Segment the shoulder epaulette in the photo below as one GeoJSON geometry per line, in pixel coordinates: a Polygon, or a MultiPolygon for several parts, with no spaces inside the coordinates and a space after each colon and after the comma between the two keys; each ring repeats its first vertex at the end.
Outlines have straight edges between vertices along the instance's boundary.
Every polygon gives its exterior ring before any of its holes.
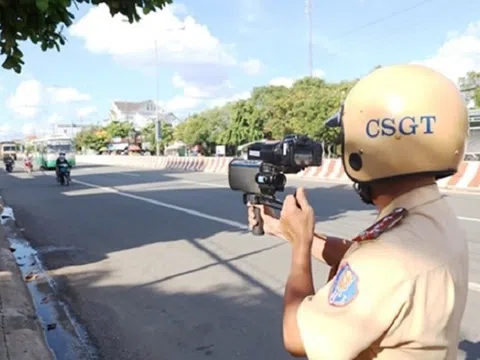
{"type": "Polygon", "coordinates": [[[367,240],[373,240],[377,238],[382,234],[396,226],[407,214],[409,212],[404,208],[395,208],[393,211],[376,222],[371,226],[352,239],[353,242],[359,242],[367,240]]]}

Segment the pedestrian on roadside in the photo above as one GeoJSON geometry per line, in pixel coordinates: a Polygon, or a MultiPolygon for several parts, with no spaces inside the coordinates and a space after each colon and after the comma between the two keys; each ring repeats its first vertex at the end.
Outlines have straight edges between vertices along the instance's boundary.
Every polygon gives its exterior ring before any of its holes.
{"type": "MultiPolygon", "coordinates": [[[[283,334],[285,349],[294,356],[306,356],[311,360],[387,359],[392,360],[418,359],[425,360],[457,359],[460,326],[465,308],[468,290],[468,250],[466,237],[455,214],[437,187],[436,180],[454,175],[463,159],[468,131],[468,111],[464,99],[454,83],[438,72],[420,65],[399,65],[379,68],[359,81],[349,93],[339,112],[327,122],[329,126],[339,126],[341,130],[343,166],[363,202],[376,206],[379,212],[377,222],[349,241],[314,234],[315,216],[303,188],[298,189],[295,196],[287,195],[279,219],[267,208],[260,206],[265,232],[289,241],[292,246],[291,268],[284,293],[283,334]],[[331,275],[326,285],[315,292],[312,275],[312,255],[332,267],[331,275]]],[[[257,223],[250,205],[249,224],[253,228],[257,223]]]]}

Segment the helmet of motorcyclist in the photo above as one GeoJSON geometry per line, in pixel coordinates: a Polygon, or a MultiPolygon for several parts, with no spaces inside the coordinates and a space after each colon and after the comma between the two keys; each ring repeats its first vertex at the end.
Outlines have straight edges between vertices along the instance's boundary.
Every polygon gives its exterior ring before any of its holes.
{"type": "Polygon", "coordinates": [[[342,163],[347,176],[354,182],[361,196],[362,187],[380,181],[404,177],[410,175],[433,175],[438,179],[450,176],[457,172],[458,168],[464,157],[468,133],[468,110],[464,99],[454,82],[435,70],[424,66],[411,64],[381,67],[360,80],[349,92],[339,112],[326,122],[327,127],[341,126],[342,163]]]}

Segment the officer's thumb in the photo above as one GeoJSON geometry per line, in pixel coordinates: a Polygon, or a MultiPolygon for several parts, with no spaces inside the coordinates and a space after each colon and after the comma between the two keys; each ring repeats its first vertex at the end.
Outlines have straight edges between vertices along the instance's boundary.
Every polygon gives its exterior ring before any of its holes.
{"type": "Polygon", "coordinates": [[[305,191],[304,187],[301,187],[297,189],[295,196],[295,198],[299,207],[303,209],[304,208],[308,207],[309,205],[306,195],[306,191],[305,191]]]}

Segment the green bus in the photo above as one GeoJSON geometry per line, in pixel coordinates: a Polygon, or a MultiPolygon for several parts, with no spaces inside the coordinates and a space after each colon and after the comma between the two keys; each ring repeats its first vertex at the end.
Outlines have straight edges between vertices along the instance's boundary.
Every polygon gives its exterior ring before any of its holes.
{"type": "Polygon", "coordinates": [[[56,161],[60,153],[62,152],[66,154],[66,158],[72,167],[76,165],[74,145],[73,141],[70,137],[54,136],[48,136],[48,137],[33,140],[30,144],[33,145],[33,151],[34,165],[47,170],[56,168],[56,161]]]}

